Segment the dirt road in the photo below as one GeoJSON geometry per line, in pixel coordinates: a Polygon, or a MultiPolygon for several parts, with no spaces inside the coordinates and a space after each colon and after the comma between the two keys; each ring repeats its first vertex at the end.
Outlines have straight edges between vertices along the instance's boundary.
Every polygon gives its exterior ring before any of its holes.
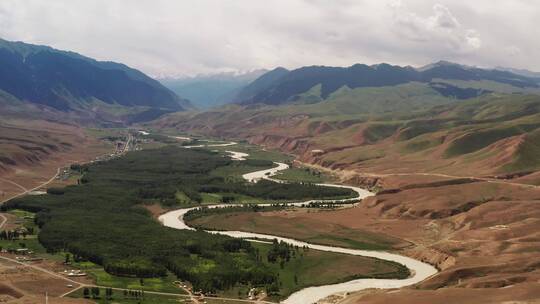
{"type": "Polygon", "coordinates": [[[7,182],[9,182],[16,185],[24,191],[20,193],[10,197],[1,201],[0,200],[0,205],[3,204],[8,201],[15,198],[20,197],[29,193],[30,192],[35,191],[43,187],[44,187],[54,181],[55,178],[59,175],[61,168],[58,168],[56,174],[51,177],[50,179],[43,183],[31,189],[27,189],[24,187],[20,185],[10,181],[4,180],[7,182]]]}
{"type": "MultiPolygon", "coordinates": [[[[380,178],[398,176],[429,176],[445,178],[452,179],[470,179],[492,183],[503,184],[525,188],[540,189],[540,185],[534,185],[514,182],[506,180],[486,177],[468,176],[459,176],[440,173],[413,172],[405,173],[378,173],[364,172],[355,170],[348,171],[362,177],[369,177],[380,178]]],[[[324,167],[308,163],[302,162],[295,160],[295,162],[303,166],[312,168],[323,171],[336,173],[340,171],[338,169],[337,171],[324,167]]]]}

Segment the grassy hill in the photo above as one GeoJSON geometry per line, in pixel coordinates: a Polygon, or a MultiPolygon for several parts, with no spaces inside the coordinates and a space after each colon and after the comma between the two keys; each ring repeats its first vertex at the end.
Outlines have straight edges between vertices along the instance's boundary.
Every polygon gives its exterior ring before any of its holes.
{"type": "MultiPolygon", "coordinates": [[[[425,84],[413,83],[394,87],[374,88],[341,89],[329,96],[327,100],[313,104],[295,104],[284,106],[233,106],[203,113],[171,115],[150,124],[152,128],[171,129],[208,135],[246,139],[253,143],[261,144],[295,154],[303,161],[336,168],[354,168],[376,172],[382,172],[390,169],[405,172],[432,172],[469,175],[478,175],[540,169],[540,158],[534,156],[538,146],[536,141],[540,127],[540,96],[521,94],[490,94],[463,101],[443,96],[425,84]],[[314,149],[324,151],[314,153],[314,149]]],[[[314,87],[309,98],[316,95],[318,89],[314,87]]]]}
{"type": "Polygon", "coordinates": [[[435,91],[444,96],[459,99],[468,99],[492,92],[517,92],[524,93],[539,92],[539,78],[525,76],[507,71],[477,68],[444,61],[440,61],[422,68],[404,67],[384,63],[373,65],[357,64],[347,67],[309,66],[300,68],[290,71],[279,69],[269,72],[257,79],[236,97],[244,104],[255,104],[260,103],[272,105],[278,105],[295,103],[303,99],[312,103],[329,99],[333,94],[345,88],[355,89],[360,88],[373,88],[398,86],[416,82],[425,84],[435,91]],[[317,87],[316,92],[311,90],[317,87]]]}

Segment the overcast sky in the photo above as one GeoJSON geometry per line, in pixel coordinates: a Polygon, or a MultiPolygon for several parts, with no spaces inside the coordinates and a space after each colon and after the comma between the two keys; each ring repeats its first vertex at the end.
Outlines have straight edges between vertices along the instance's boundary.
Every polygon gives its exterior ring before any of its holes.
{"type": "Polygon", "coordinates": [[[307,0],[43,0],[0,0],[0,38],[50,45],[56,48],[75,51],[100,60],[118,61],[139,69],[155,77],[203,74],[227,71],[243,71],[280,66],[292,68],[308,65],[326,65],[347,66],[357,63],[370,64],[384,62],[395,64],[419,66],[442,59],[480,66],[509,66],[540,71],[540,1],[535,0],[307,0]]]}

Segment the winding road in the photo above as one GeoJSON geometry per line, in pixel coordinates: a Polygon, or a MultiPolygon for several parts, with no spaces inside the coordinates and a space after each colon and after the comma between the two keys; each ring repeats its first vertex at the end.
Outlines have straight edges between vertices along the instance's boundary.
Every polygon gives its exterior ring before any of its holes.
{"type": "MultiPolygon", "coordinates": [[[[404,287],[418,283],[436,274],[438,270],[429,264],[404,256],[388,252],[361,250],[313,244],[293,239],[271,235],[237,231],[206,231],[210,233],[226,235],[237,238],[254,239],[275,239],[298,246],[303,246],[317,250],[376,258],[399,263],[407,267],[411,272],[411,277],[404,279],[360,279],[349,281],[344,283],[305,288],[290,295],[283,303],[290,304],[310,304],[334,294],[357,291],[372,288],[382,288],[387,289],[404,287]]],[[[176,210],[163,214],[159,218],[163,225],[172,228],[194,230],[183,221],[184,215],[189,211],[197,208],[189,208],[176,210]]],[[[290,167],[286,164],[275,162],[277,166],[273,168],[254,172],[242,175],[244,179],[250,182],[256,182],[262,179],[266,179],[278,182],[270,177],[290,167]]],[[[375,194],[363,189],[351,186],[328,184],[318,184],[323,186],[348,188],[359,194],[355,198],[339,200],[327,200],[334,202],[346,202],[357,201],[375,194]]],[[[243,160],[249,155],[241,152],[227,151],[234,160],[243,160]]],[[[230,205],[223,204],[211,206],[210,208],[222,208],[230,205]]],[[[294,205],[308,204],[314,200],[296,203],[294,205]]]]}

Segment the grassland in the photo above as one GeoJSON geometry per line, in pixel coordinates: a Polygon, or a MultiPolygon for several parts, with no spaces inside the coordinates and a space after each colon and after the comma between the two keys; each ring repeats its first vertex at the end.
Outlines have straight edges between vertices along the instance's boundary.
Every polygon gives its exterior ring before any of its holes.
{"type": "MultiPolygon", "coordinates": [[[[154,294],[145,293],[143,297],[138,298],[124,295],[123,291],[113,290],[112,298],[107,300],[105,296],[106,292],[105,288],[100,288],[100,296],[97,298],[89,298],[90,300],[99,304],[107,304],[111,303],[126,304],[138,304],[142,303],[149,304],[176,303],[192,303],[189,298],[185,298],[174,296],[154,294]]],[[[69,297],[76,298],[84,298],[83,289],[80,289],[70,294],[69,293],[69,297]]]]}
{"type": "Polygon", "coordinates": [[[347,87],[343,87],[332,93],[324,102],[314,104],[290,106],[284,107],[283,111],[309,113],[319,116],[340,116],[343,118],[353,116],[357,116],[376,113],[380,113],[418,109],[428,106],[450,103],[454,101],[450,98],[446,98],[425,84],[417,83],[411,83],[390,87],[368,88],[359,88],[351,89],[347,87]]]}
{"type": "Polygon", "coordinates": [[[0,247],[7,250],[12,249],[26,248],[33,252],[35,256],[49,259],[59,261],[64,259],[64,255],[60,253],[53,254],[47,251],[38,240],[38,235],[40,231],[40,227],[34,222],[35,214],[34,213],[19,209],[9,210],[8,214],[15,216],[13,222],[8,226],[15,227],[24,227],[30,232],[25,236],[20,236],[18,240],[0,240],[0,247]]]}
{"type": "Polygon", "coordinates": [[[86,131],[89,135],[100,138],[111,137],[125,137],[127,132],[126,133],[126,129],[120,128],[87,128],[86,131]]]}
{"type": "Polygon", "coordinates": [[[376,250],[390,250],[394,249],[398,246],[402,246],[402,241],[388,236],[368,232],[344,227],[339,225],[322,223],[316,221],[299,218],[292,220],[287,216],[287,212],[309,212],[305,210],[297,211],[273,212],[269,214],[258,212],[237,212],[222,214],[218,214],[197,218],[188,222],[192,226],[216,230],[237,230],[277,235],[302,240],[307,242],[333,246],[348,247],[357,249],[376,250]]]}
{"type": "Polygon", "coordinates": [[[302,168],[290,168],[283,171],[273,177],[274,178],[287,181],[294,182],[319,183],[322,183],[330,181],[333,179],[332,176],[316,170],[308,168],[302,168]]]}
{"type": "Polygon", "coordinates": [[[540,130],[536,131],[526,135],[523,140],[516,153],[514,162],[506,166],[503,171],[529,171],[536,170],[540,169],[540,165],[537,160],[540,155],[540,130]]]}
{"type": "MultiPolygon", "coordinates": [[[[321,251],[300,249],[294,258],[285,264],[286,266],[282,268],[279,263],[271,263],[265,261],[266,265],[278,273],[280,287],[280,294],[272,298],[276,300],[283,299],[293,292],[306,287],[323,285],[342,282],[357,278],[369,277],[372,278],[384,278],[388,277],[397,278],[405,278],[408,274],[408,270],[399,264],[390,262],[357,256],[324,252],[321,251]]],[[[265,257],[270,248],[269,244],[254,243],[253,246],[258,249],[261,254],[265,257]]]]}
{"type": "Polygon", "coordinates": [[[22,238],[18,240],[10,241],[12,240],[0,240],[0,247],[7,250],[11,249],[26,248],[33,252],[38,256],[42,257],[51,258],[61,259],[63,257],[59,256],[54,257],[53,255],[46,254],[46,250],[39,242],[36,236],[27,236],[26,238],[22,238]]]}
{"type": "Polygon", "coordinates": [[[216,176],[232,181],[244,181],[241,175],[248,173],[256,171],[268,169],[277,166],[271,162],[267,162],[260,164],[253,164],[248,161],[235,161],[229,165],[220,167],[215,169],[210,172],[211,175],[216,176]]]}
{"type": "MultiPolygon", "coordinates": [[[[311,286],[317,286],[338,283],[351,280],[355,278],[402,278],[407,277],[409,273],[407,269],[400,264],[365,257],[333,253],[309,249],[297,248],[291,259],[282,265],[278,262],[272,263],[263,258],[263,263],[278,274],[278,285],[281,287],[279,293],[270,296],[269,300],[278,301],[283,299],[295,291],[311,286]]],[[[219,294],[223,297],[236,297],[247,294],[251,286],[247,285],[237,285],[236,287],[219,294]]],[[[261,256],[267,256],[271,246],[270,244],[260,243],[252,243],[261,256]]]]}
{"type": "Polygon", "coordinates": [[[96,285],[118,288],[160,292],[166,292],[180,294],[187,294],[184,290],[172,284],[179,279],[176,276],[170,273],[163,277],[147,278],[142,279],[142,286],[141,283],[141,279],[132,277],[125,277],[112,275],[106,272],[102,267],[91,262],[83,262],[79,263],[74,263],[73,266],[82,270],[89,274],[94,280],[96,285]]]}
{"type": "Polygon", "coordinates": [[[516,149],[519,144],[516,137],[529,134],[540,128],[540,99],[539,95],[503,94],[489,94],[476,98],[458,101],[441,96],[431,88],[424,85],[412,83],[391,88],[363,88],[352,90],[343,88],[335,92],[324,101],[314,104],[297,104],[274,107],[247,108],[236,105],[202,114],[183,115],[181,123],[175,114],[158,121],[161,126],[173,125],[181,131],[204,123],[209,127],[201,131],[225,137],[248,138],[255,143],[297,155],[302,161],[311,162],[334,168],[369,168],[370,172],[400,172],[407,173],[430,172],[454,175],[484,175],[506,173],[540,167],[540,160],[523,151],[531,148],[516,149]],[[314,150],[325,151],[317,156],[310,153],[314,150]],[[401,164],[398,168],[394,165],[397,161],[401,164]]]}
{"type": "Polygon", "coordinates": [[[262,149],[260,146],[248,144],[248,143],[242,141],[237,144],[233,146],[217,147],[209,147],[209,149],[220,151],[224,151],[231,150],[235,151],[249,154],[248,159],[255,159],[271,161],[276,162],[286,162],[291,161],[295,158],[291,155],[288,155],[278,151],[268,150],[262,149]]]}

